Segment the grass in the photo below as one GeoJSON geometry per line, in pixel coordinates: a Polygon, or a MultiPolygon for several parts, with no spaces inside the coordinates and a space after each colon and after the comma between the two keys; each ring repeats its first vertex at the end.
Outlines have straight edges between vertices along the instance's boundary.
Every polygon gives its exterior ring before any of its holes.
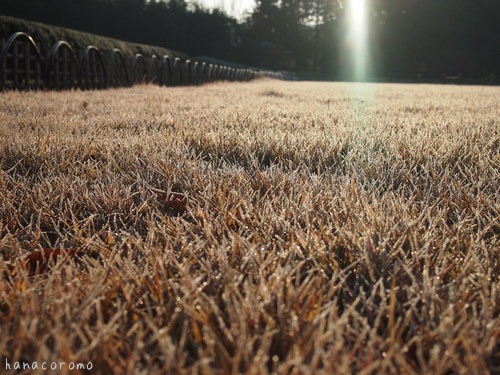
{"type": "Polygon", "coordinates": [[[326,374],[494,374],[500,370],[499,288],[500,88],[473,87],[289,82],[263,81],[249,83],[215,84],[201,87],[163,88],[148,86],[92,92],[9,92],[0,94],[0,251],[4,261],[0,265],[0,355],[11,362],[56,361],[93,363],[92,373],[163,374],[167,373],[326,374]]]}
{"type": "MultiPolygon", "coordinates": [[[[24,32],[33,37],[39,48],[43,45],[49,51],[52,45],[61,40],[67,41],[77,53],[81,51],[86,47],[90,45],[94,45],[102,51],[109,51],[115,48],[120,49],[123,54],[128,56],[132,56],[138,53],[146,55],[156,55],[160,57],[166,55],[184,58],[188,58],[185,54],[175,51],[155,46],[133,43],[106,37],[66,28],[20,19],[8,16],[0,15],[0,38],[7,38],[13,34],[20,31],[24,32]]],[[[43,54],[46,49],[42,49],[43,54]]]]}

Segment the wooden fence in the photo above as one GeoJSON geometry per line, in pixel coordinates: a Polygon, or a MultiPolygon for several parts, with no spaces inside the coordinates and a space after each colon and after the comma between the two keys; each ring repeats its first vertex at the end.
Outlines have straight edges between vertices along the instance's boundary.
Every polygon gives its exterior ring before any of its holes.
{"type": "Polygon", "coordinates": [[[89,46],[78,52],[66,41],[58,41],[49,49],[41,50],[31,36],[22,32],[17,32],[4,41],[0,39],[0,90],[32,90],[47,89],[58,90],[79,88],[84,89],[103,89],[109,87],[125,87],[141,83],[152,83],[164,86],[195,85],[218,81],[248,81],[262,77],[291,80],[293,76],[279,72],[274,72],[228,64],[215,64],[187,59],[183,61],[177,57],[166,55],[162,56],[137,54],[133,56],[126,56],[118,49],[103,52],[94,46],[89,46]]]}

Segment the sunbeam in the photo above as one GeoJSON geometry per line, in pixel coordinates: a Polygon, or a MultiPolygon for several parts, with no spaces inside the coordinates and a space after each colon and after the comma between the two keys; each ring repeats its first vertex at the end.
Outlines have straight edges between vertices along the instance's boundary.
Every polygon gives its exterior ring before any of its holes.
{"type": "Polygon", "coordinates": [[[367,0],[350,0],[348,8],[349,15],[348,19],[349,37],[349,43],[351,47],[351,60],[353,64],[351,74],[353,79],[357,81],[363,81],[367,79],[368,50],[367,35],[368,37],[367,10],[367,0]]]}

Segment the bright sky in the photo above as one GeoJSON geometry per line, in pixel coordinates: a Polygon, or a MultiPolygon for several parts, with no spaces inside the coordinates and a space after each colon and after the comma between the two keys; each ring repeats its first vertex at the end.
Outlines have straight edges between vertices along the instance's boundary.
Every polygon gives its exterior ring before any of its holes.
{"type": "Polygon", "coordinates": [[[240,18],[244,15],[245,11],[251,10],[255,5],[255,0],[190,0],[187,2],[196,2],[208,8],[220,8],[225,10],[228,14],[237,18],[240,18]]]}

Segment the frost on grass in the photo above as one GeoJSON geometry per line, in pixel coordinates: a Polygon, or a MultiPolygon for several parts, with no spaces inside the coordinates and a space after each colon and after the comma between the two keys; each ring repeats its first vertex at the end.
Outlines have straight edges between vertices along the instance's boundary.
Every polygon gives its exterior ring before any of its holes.
{"type": "Polygon", "coordinates": [[[195,88],[160,88],[147,86],[99,92],[0,93],[0,272],[0,356],[11,361],[93,362],[93,374],[126,373],[325,373],[494,373],[500,370],[499,326],[500,94],[499,88],[432,86],[321,84],[263,81],[246,84],[218,84],[195,88]]]}

